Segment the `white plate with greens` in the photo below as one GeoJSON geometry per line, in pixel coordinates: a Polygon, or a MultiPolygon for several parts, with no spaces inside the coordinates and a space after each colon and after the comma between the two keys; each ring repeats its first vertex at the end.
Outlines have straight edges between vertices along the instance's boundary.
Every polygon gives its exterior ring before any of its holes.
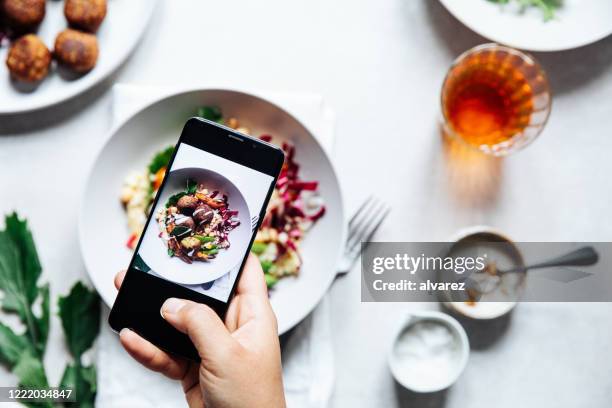
{"type": "Polygon", "coordinates": [[[576,48],[593,43],[612,34],[612,1],[608,0],[440,0],[450,13],[473,31],[493,41],[516,48],[533,51],[558,51],[576,48]],[[523,2],[534,4],[529,6],[522,6],[523,2]]]}
{"type": "Polygon", "coordinates": [[[117,292],[113,285],[113,277],[118,271],[127,267],[133,253],[126,245],[126,240],[130,234],[124,209],[119,198],[126,175],[135,170],[145,169],[157,153],[175,144],[186,121],[203,106],[219,107],[225,118],[236,118],[255,135],[269,134],[274,136],[274,143],[290,142],[295,148],[295,157],[303,180],[318,180],[318,189],[327,211],[307,233],[300,246],[303,264],[298,276],[281,279],[271,291],[271,303],[277,317],[279,333],[284,333],[306,317],[318,304],[335,278],[337,263],[342,252],[345,232],[342,199],[338,180],[331,161],[314,136],[299,121],[279,107],[255,95],[224,89],[202,89],[169,93],[120,123],[111,133],[108,141],[99,154],[91,170],[83,196],[79,218],[79,232],[82,255],[91,280],[107,305],[112,305],[117,292]]]}

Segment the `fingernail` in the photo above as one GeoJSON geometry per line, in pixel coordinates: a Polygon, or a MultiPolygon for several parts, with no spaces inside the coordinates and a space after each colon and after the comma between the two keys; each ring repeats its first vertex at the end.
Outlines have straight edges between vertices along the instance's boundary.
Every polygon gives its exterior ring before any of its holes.
{"type": "Polygon", "coordinates": [[[173,314],[178,313],[178,312],[185,304],[185,302],[179,299],[175,298],[170,298],[166,300],[162,306],[161,311],[162,317],[166,318],[165,317],[165,314],[173,314]]]}
{"type": "Polygon", "coordinates": [[[129,332],[131,330],[128,328],[122,328],[119,333],[120,338],[121,337],[129,332]]]}

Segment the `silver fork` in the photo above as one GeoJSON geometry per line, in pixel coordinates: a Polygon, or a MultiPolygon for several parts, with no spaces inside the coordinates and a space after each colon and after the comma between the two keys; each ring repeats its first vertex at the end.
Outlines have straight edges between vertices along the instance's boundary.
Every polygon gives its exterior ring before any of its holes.
{"type": "Polygon", "coordinates": [[[338,274],[344,274],[349,272],[355,261],[359,258],[362,242],[367,242],[378,228],[389,213],[391,209],[386,203],[370,195],[359,208],[349,221],[347,239],[343,255],[338,268],[338,274]]]}

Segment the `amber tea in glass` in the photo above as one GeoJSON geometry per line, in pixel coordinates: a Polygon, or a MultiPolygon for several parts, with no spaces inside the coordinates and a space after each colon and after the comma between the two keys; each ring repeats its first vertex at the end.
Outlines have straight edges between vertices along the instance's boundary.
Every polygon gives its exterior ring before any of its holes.
{"type": "Polygon", "coordinates": [[[548,82],[545,73],[533,58],[517,50],[495,44],[486,44],[474,48],[461,55],[452,65],[445,79],[442,91],[442,109],[445,133],[487,153],[502,156],[525,146],[536,138],[544,127],[550,113],[551,99],[548,82]]]}

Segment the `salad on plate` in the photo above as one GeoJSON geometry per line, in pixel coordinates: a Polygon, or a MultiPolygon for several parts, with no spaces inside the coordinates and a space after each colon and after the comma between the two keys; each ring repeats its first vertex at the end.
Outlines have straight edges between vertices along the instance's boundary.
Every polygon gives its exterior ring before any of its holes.
{"type": "Polygon", "coordinates": [[[228,233],[241,224],[237,217],[238,211],[230,210],[228,196],[217,191],[210,191],[202,184],[198,184],[193,180],[187,179],[185,190],[170,196],[164,206],[155,214],[160,230],[159,236],[165,244],[170,257],[176,257],[189,264],[195,261],[209,262],[215,259],[220,250],[229,248],[230,244],[228,233]]]}

